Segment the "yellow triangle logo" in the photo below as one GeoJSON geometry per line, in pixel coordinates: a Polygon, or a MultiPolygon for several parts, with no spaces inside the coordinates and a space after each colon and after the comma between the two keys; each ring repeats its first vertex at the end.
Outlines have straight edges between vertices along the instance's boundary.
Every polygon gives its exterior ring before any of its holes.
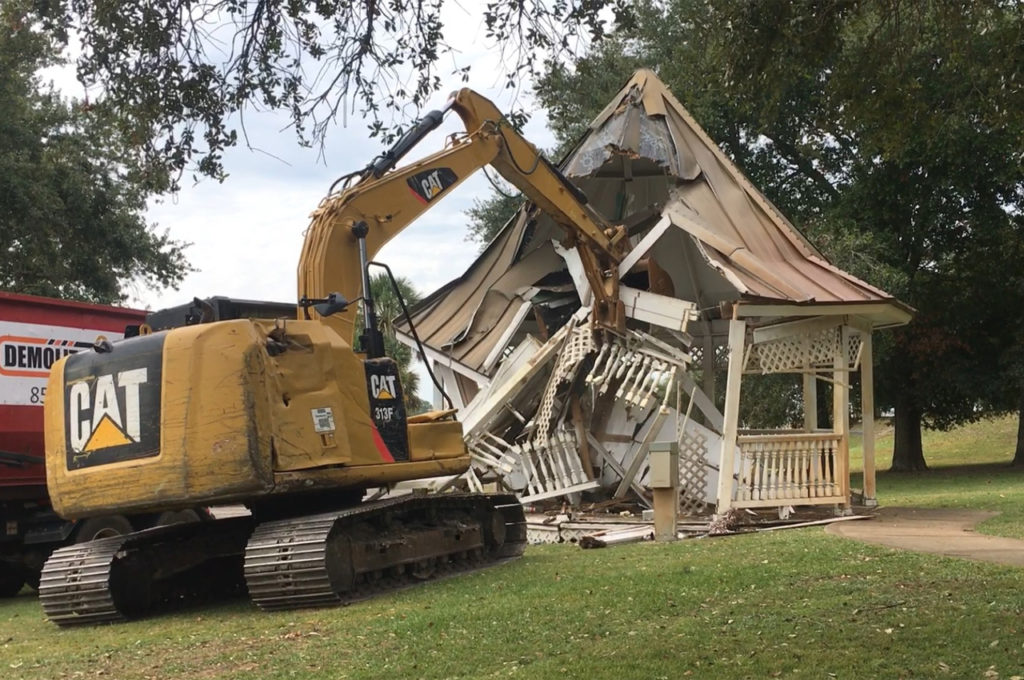
{"type": "Polygon", "coordinates": [[[382,400],[390,400],[395,398],[387,389],[381,389],[375,398],[382,400]]]}
{"type": "Polygon", "coordinates": [[[90,452],[110,447],[130,444],[134,443],[114,421],[108,415],[104,415],[100,422],[94,430],[83,448],[83,451],[90,452]]]}

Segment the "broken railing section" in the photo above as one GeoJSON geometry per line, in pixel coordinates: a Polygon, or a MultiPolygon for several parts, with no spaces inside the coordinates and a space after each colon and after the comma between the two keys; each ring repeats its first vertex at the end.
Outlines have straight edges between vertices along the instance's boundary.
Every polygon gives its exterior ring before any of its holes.
{"type": "Polygon", "coordinates": [[[488,443],[480,442],[470,450],[475,466],[488,468],[492,472],[497,469],[509,470],[502,478],[510,481],[514,473],[524,488],[516,489],[522,502],[534,502],[598,488],[601,484],[586,472],[582,463],[577,442],[573,432],[559,429],[543,440],[532,439],[512,444],[499,440],[501,448],[490,446],[491,450],[499,453],[500,458],[496,459],[480,450],[488,443]],[[512,461],[512,466],[505,467],[504,461],[512,461]],[[499,467],[490,467],[495,461],[499,467]]]}
{"type": "MultiPolygon", "coordinates": [[[[676,352],[668,347],[671,355],[644,349],[645,334],[632,331],[632,343],[617,340],[605,343],[598,355],[593,368],[584,381],[594,389],[598,397],[606,395],[614,383],[618,385],[614,392],[615,399],[629,408],[645,409],[657,390],[663,390],[662,408],[673,390],[676,373],[690,361],[689,356],[676,352]]],[[[654,338],[645,336],[655,342],[654,338]]]]}

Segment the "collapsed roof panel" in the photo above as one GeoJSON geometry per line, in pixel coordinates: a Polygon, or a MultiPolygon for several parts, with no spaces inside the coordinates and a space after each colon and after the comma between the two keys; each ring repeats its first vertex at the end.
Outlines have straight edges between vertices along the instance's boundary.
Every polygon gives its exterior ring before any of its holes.
{"type": "Polygon", "coordinates": [[[695,302],[700,309],[716,306],[720,301],[737,299],[740,291],[708,261],[707,249],[694,237],[682,230],[670,225],[657,239],[650,248],[649,255],[668,276],[671,286],[671,292],[667,293],[679,298],[695,302]]]}
{"type": "Polygon", "coordinates": [[[632,177],[650,175],[668,175],[689,179],[694,179],[700,170],[687,156],[677,153],[672,134],[665,119],[649,117],[635,107],[627,106],[619,115],[609,118],[598,126],[591,126],[591,133],[585,137],[572,153],[562,169],[569,177],[610,176],[628,179],[632,177]]]}
{"type": "MultiPolygon", "coordinates": [[[[427,296],[412,309],[412,318],[420,337],[425,344],[460,361],[472,347],[464,347],[466,340],[481,335],[471,333],[470,328],[477,317],[481,305],[486,302],[504,307],[512,305],[507,295],[486,299],[489,290],[504,278],[504,289],[508,292],[510,284],[509,270],[520,247],[527,224],[525,216],[520,215],[498,234],[481,255],[463,275],[427,296]]],[[[498,318],[503,314],[488,309],[487,318],[498,318]]],[[[399,324],[399,330],[408,332],[405,322],[399,324]]],[[[521,285],[532,285],[529,280],[521,285]]]]}

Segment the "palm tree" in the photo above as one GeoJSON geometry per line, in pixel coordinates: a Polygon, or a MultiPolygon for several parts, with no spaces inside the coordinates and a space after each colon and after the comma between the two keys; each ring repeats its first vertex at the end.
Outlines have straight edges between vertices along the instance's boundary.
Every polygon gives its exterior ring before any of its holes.
{"type": "MultiPolygon", "coordinates": [[[[370,284],[370,292],[373,299],[379,328],[384,337],[385,354],[398,362],[399,376],[403,389],[406,408],[409,415],[427,410],[430,405],[418,396],[419,376],[413,369],[413,351],[396,339],[395,321],[403,316],[402,309],[391,281],[385,272],[371,275],[370,284]]],[[[420,295],[406,277],[396,276],[395,280],[399,292],[408,308],[420,300],[420,295]]],[[[357,316],[357,329],[362,327],[362,308],[357,316]]]]}

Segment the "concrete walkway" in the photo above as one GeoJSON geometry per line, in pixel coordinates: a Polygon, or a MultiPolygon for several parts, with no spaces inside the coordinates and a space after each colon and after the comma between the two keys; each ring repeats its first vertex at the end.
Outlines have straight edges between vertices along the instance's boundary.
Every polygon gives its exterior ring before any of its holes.
{"type": "Polygon", "coordinates": [[[872,520],[841,522],[829,525],[825,530],[835,535],[890,547],[1008,565],[1024,567],[1024,540],[987,536],[973,532],[975,525],[999,513],[987,511],[942,509],[881,508],[872,520]]]}

